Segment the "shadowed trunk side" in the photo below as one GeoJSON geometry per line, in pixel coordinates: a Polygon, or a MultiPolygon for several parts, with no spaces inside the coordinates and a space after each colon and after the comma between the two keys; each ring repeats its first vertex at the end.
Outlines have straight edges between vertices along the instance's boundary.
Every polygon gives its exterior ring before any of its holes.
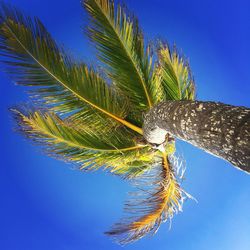
{"type": "Polygon", "coordinates": [[[145,139],[151,143],[161,144],[165,141],[165,137],[167,133],[182,140],[184,140],[212,154],[228,161],[240,169],[250,173],[250,109],[245,107],[240,107],[214,102],[188,101],[165,101],[153,107],[145,117],[143,130],[145,139]]]}

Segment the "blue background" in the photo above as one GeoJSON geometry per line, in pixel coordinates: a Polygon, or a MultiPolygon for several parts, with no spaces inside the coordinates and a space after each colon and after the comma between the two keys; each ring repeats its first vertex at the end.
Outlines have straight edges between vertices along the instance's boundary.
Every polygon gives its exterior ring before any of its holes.
{"type": "MultiPolygon", "coordinates": [[[[108,228],[122,216],[122,209],[127,193],[132,188],[120,179],[101,172],[85,174],[71,169],[69,165],[49,158],[19,135],[13,132],[13,122],[7,109],[11,106],[27,99],[22,87],[14,86],[4,73],[0,73],[1,82],[0,87],[1,146],[0,203],[0,249],[44,249],[54,250],[75,249],[89,250],[98,249],[122,249],[103,234],[108,228]]],[[[161,1],[126,0],[127,5],[138,17],[148,39],[163,38],[176,45],[189,59],[196,80],[198,100],[214,100],[236,105],[250,106],[250,13],[250,2],[241,0],[235,1],[193,1],[161,1]]],[[[207,154],[185,143],[178,143],[178,149],[187,161],[186,179],[183,184],[184,188],[198,200],[198,204],[189,199],[184,205],[184,211],[175,217],[170,232],[167,224],[162,225],[156,236],[145,238],[123,249],[163,250],[202,250],[210,249],[217,250],[248,250],[250,245],[250,176],[231,167],[228,163],[207,154]]],[[[86,22],[86,16],[81,8],[79,0],[68,1],[64,0],[12,0],[11,2],[31,15],[38,15],[54,37],[86,62],[95,62],[95,53],[82,33],[81,28],[86,22]]]]}

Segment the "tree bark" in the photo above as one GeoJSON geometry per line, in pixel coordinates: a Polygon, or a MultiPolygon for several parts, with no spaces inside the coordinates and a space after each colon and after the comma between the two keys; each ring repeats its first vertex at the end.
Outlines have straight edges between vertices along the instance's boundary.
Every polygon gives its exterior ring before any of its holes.
{"type": "Polygon", "coordinates": [[[246,172],[250,173],[250,109],[245,107],[238,107],[215,102],[187,101],[165,101],[153,107],[145,116],[143,129],[144,137],[148,142],[156,144],[162,144],[165,140],[167,134],[174,137],[184,140],[212,154],[228,161],[236,167],[246,172]]]}

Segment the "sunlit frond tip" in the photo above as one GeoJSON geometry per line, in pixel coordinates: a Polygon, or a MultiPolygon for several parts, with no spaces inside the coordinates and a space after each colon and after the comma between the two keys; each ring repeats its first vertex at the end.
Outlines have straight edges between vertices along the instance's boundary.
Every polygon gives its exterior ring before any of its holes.
{"type": "Polygon", "coordinates": [[[165,98],[168,100],[195,100],[195,85],[193,76],[187,59],[179,53],[176,47],[171,48],[168,44],[160,43],[158,46],[158,54],[159,62],[158,69],[160,73],[165,94],[165,98]]]}

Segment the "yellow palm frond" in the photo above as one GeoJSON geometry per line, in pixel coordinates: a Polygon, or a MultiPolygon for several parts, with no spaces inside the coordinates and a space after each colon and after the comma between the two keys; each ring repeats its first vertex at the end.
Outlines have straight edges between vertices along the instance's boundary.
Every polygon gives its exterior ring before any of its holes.
{"type": "Polygon", "coordinates": [[[102,134],[96,135],[94,128],[90,129],[87,123],[86,125],[87,129],[82,128],[79,132],[74,125],[71,125],[67,120],[67,123],[51,112],[22,110],[22,112],[16,109],[13,109],[14,115],[19,126],[18,129],[27,137],[37,143],[41,144],[48,154],[55,157],[76,163],[79,167],[79,169],[87,169],[92,170],[100,168],[104,168],[114,173],[127,175],[125,177],[131,177],[139,174],[148,168],[156,154],[156,152],[152,150],[146,145],[138,145],[134,139],[134,135],[125,129],[118,129],[108,134],[102,134]],[[138,162],[134,162],[136,158],[138,162]]]}

